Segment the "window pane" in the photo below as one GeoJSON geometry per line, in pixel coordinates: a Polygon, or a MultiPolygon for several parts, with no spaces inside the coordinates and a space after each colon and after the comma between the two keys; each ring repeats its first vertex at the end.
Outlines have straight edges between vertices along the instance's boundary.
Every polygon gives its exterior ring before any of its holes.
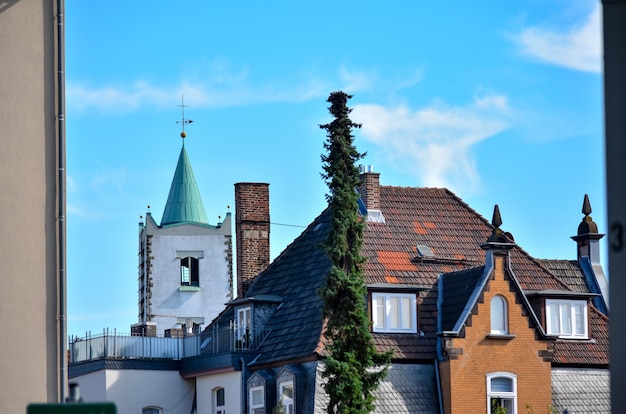
{"type": "Polygon", "coordinates": [[[400,312],[399,307],[399,299],[396,297],[389,297],[389,327],[392,329],[396,329],[400,328],[399,313],[400,312]]]}
{"type": "Polygon", "coordinates": [[[491,393],[504,392],[513,392],[513,382],[511,378],[501,377],[496,377],[491,379],[491,393]]]}
{"type": "Polygon", "coordinates": [[[223,406],[225,405],[224,401],[225,401],[224,393],[224,389],[222,388],[221,388],[216,391],[216,404],[219,408],[219,406],[223,406]]]}
{"type": "Polygon", "coordinates": [[[513,399],[495,397],[491,399],[491,408],[490,413],[493,414],[499,412],[497,409],[504,408],[506,413],[514,413],[513,408],[513,399]]]}
{"type": "Polygon", "coordinates": [[[491,300],[491,333],[507,333],[506,320],[507,316],[506,307],[506,303],[504,299],[500,296],[494,296],[491,300]]]}
{"type": "Polygon", "coordinates": [[[293,385],[289,383],[287,383],[281,385],[282,394],[282,398],[291,400],[293,397],[293,385]]]}
{"type": "Polygon", "coordinates": [[[577,304],[573,306],[574,310],[575,328],[575,334],[578,335],[584,335],[585,333],[584,313],[584,309],[582,304],[577,304]]]}
{"type": "Polygon", "coordinates": [[[263,389],[256,389],[252,390],[252,405],[256,406],[263,405],[264,401],[263,396],[263,389]]]}
{"type": "Polygon", "coordinates": [[[402,297],[401,327],[403,329],[410,329],[412,326],[412,300],[408,297],[402,297]]]}
{"type": "Polygon", "coordinates": [[[184,258],[182,259],[181,260],[181,283],[185,284],[189,284],[190,282],[189,258],[184,258]]]}
{"type": "Polygon", "coordinates": [[[549,306],[550,315],[549,332],[551,334],[556,334],[560,333],[559,314],[559,308],[558,304],[552,302],[549,306]]]}
{"type": "Polygon", "coordinates": [[[373,324],[374,328],[385,328],[386,325],[385,320],[385,298],[380,296],[373,298],[373,324]]]}
{"type": "Polygon", "coordinates": [[[564,303],[560,305],[561,334],[572,335],[572,330],[571,309],[570,304],[564,303]]]}

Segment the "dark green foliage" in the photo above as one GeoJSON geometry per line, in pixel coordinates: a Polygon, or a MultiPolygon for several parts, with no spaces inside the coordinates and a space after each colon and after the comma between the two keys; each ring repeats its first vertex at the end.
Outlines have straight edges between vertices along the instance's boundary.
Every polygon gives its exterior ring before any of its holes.
{"type": "Polygon", "coordinates": [[[327,198],[332,211],[332,220],[328,238],[324,246],[332,262],[332,267],[325,287],[319,292],[324,301],[323,316],[326,322],[325,341],[327,354],[323,376],[328,380],[325,389],[330,399],[327,412],[345,414],[368,413],[374,410],[374,399],[373,392],[387,372],[387,366],[391,357],[391,353],[379,354],[373,345],[365,300],[367,292],[363,274],[364,258],[361,253],[365,223],[358,211],[358,195],[356,189],[360,181],[357,163],[363,156],[353,145],[352,129],[361,127],[350,120],[347,101],[352,97],[342,92],[332,92],[328,100],[331,105],[329,109],[334,118],[331,123],[319,126],[327,131],[327,140],[324,145],[328,153],[322,157],[324,171],[323,176],[329,188],[327,198]]]}

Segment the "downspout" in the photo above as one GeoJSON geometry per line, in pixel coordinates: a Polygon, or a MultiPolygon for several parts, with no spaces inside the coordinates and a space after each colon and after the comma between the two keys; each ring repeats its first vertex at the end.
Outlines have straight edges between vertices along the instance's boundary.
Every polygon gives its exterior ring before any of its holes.
{"type": "Polygon", "coordinates": [[[437,385],[436,383],[437,389],[437,393],[439,408],[439,412],[440,414],[444,414],[443,399],[441,384],[440,375],[439,364],[438,366],[439,361],[437,358],[434,362],[435,368],[435,374],[437,385]]]}
{"type": "Polygon", "coordinates": [[[441,272],[438,277],[437,312],[437,331],[438,331],[436,347],[437,347],[437,357],[434,362],[435,368],[437,395],[440,414],[444,414],[443,398],[441,380],[440,375],[439,362],[443,360],[443,350],[442,337],[439,333],[443,332],[442,322],[441,313],[442,315],[443,297],[443,275],[441,272]]]}
{"type": "Polygon", "coordinates": [[[239,359],[241,366],[241,384],[240,413],[245,414],[247,409],[246,399],[247,395],[246,381],[245,370],[246,363],[244,359],[245,358],[240,357],[239,359]]]}
{"type": "Polygon", "coordinates": [[[66,181],[65,160],[66,137],[65,132],[65,41],[64,18],[64,0],[57,0],[57,92],[58,102],[57,133],[58,145],[57,149],[58,171],[58,192],[57,196],[58,208],[58,257],[59,301],[58,305],[59,319],[59,395],[61,404],[66,401],[67,367],[67,358],[66,354],[67,344],[67,336],[66,313],[67,308],[66,263],[66,194],[65,185],[66,181]]]}

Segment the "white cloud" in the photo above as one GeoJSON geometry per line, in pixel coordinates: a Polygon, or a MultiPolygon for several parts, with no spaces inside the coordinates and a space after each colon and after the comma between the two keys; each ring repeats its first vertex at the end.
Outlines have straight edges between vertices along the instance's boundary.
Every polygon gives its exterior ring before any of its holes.
{"type": "MultiPolygon", "coordinates": [[[[371,89],[376,80],[375,72],[351,70],[344,66],[339,67],[333,80],[317,74],[315,68],[309,68],[301,73],[287,78],[283,78],[255,80],[252,72],[246,68],[233,68],[227,61],[217,60],[206,64],[202,63],[184,75],[177,85],[161,85],[143,80],[125,84],[113,84],[93,86],[89,83],[69,80],[66,91],[68,107],[79,112],[92,111],[109,114],[125,114],[145,107],[168,108],[183,95],[186,102],[192,103],[196,107],[224,107],[281,102],[302,102],[326,97],[329,91],[340,89],[353,93],[371,89]]],[[[412,85],[421,80],[422,72],[416,72],[408,82],[412,85]]]]}
{"type": "Polygon", "coordinates": [[[545,26],[535,26],[524,29],[515,38],[523,53],[541,61],[568,68],[583,71],[600,73],[602,69],[602,48],[600,2],[596,1],[594,8],[582,23],[559,29],[545,26]]]}
{"type": "Polygon", "coordinates": [[[507,129],[510,125],[510,109],[505,95],[491,94],[482,97],[478,97],[471,103],[462,107],[449,106],[439,102],[425,108],[414,110],[404,105],[391,108],[370,104],[354,106],[352,117],[355,122],[362,123],[361,136],[378,147],[391,164],[417,178],[423,186],[446,187],[455,190],[463,189],[466,193],[477,191],[480,186],[480,180],[476,168],[476,163],[471,150],[474,145],[507,129]]]}

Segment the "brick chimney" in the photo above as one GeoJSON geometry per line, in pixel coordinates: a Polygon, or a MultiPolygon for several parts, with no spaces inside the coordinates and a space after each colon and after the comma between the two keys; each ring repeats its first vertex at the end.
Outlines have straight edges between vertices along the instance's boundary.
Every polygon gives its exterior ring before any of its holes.
{"type": "Polygon", "coordinates": [[[358,191],[368,211],[369,210],[380,210],[380,173],[374,172],[373,170],[373,166],[361,166],[361,184],[358,188],[358,191]]]}
{"type": "Polygon", "coordinates": [[[235,219],[237,274],[237,298],[242,298],[258,274],[269,265],[270,257],[270,246],[269,242],[270,228],[269,195],[269,184],[263,183],[235,183],[235,219]]]}

